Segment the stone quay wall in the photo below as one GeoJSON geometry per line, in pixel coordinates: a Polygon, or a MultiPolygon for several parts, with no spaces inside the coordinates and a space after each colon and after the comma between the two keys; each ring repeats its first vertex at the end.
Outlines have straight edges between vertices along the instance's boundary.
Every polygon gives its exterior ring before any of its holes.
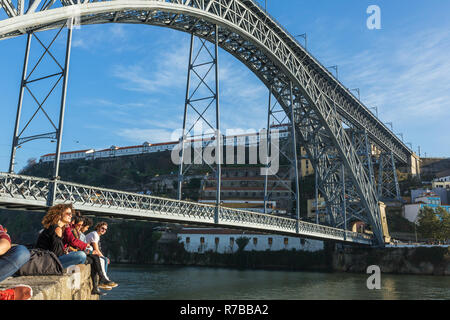
{"type": "Polygon", "coordinates": [[[26,276],[9,278],[0,283],[0,289],[10,288],[20,284],[29,285],[33,290],[33,296],[30,300],[98,300],[100,296],[91,294],[92,289],[91,270],[91,265],[77,265],[66,268],[67,274],[60,276],[26,276]]]}

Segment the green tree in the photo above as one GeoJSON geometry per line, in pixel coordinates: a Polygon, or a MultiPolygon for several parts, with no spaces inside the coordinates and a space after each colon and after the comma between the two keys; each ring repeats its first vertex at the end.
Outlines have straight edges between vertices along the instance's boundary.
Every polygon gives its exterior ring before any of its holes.
{"type": "Polygon", "coordinates": [[[449,220],[450,220],[448,212],[444,209],[440,207],[435,210],[430,207],[425,207],[420,210],[418,218],[418,226],[417,231],[424,237],[430,239],[438,240],[442,241],[448,239],[449,235],[449,220]]]}
{"type": "Polygon", "coordinates": [[[436,211],[439,221],[440,219],[439,226],[440,224],[439,233],[439,240],[445,241],[449,239],[450,239],[450,212],[441,207],[438,207],[436,211]]]}

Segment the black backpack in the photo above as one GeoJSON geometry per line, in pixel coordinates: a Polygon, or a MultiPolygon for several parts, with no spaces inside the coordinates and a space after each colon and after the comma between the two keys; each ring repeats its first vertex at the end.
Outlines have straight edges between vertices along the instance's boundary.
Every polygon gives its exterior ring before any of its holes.
{"type": "Polygon", "coordinates": [[[30,257],[29,261],[22,266],[16,273],[16,276],[29,276],[52,275],[63,275],[64,269],[57,256],[52,252],[47,250],[39,249],[30,249],[30,257]]]}

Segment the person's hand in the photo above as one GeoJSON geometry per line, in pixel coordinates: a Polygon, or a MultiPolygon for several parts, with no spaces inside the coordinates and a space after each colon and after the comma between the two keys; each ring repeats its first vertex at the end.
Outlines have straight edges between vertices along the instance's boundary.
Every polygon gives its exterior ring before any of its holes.
{"type": "Polygon", "coordinates": [[[92,254],[100,256],[100,252],[97,250],[93,250],[92,254]]]}

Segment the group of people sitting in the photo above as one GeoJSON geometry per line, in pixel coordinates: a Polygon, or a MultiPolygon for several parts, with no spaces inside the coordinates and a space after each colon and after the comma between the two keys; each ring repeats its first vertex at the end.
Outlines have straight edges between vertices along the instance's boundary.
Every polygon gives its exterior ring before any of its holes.
{"type": "MultiPolygon", "coordinates": [[[[100,237],[107,232],[108,225],[105,221],[98,223],[92,232],[86,234],[87,230],[93,225],[92,219],[83,216],[73,208],[71,204],[59,204],[50,208],[42,220],[44,229],[40,231],[35,248],[52,252],[56,255],[61,265],[65,269],[73,265],[84,264],[91,264],[91,277],[93,284],[92,294],[105,295],[98,289],[110,290],[118,284],[110,280],[107,274],[109,259],[103,255],[100,245],[100,237]]],[[[0,282],[13,275],[30,260],[30,251],[23,245],[11,245],[11,241],[6,229],[0,225],[0,282]]],[[[0,291],[0,300],[15,300],[28,299],[33,295],[30,287],[21,285],[16,287],[0,291]]]]}

